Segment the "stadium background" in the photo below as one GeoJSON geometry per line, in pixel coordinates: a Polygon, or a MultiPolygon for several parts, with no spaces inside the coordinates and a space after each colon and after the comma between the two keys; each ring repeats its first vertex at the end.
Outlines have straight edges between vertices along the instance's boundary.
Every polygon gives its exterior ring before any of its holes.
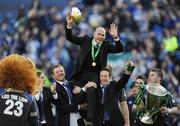
{"type": "MultiPolygon", "coordinates": [[[[61,63],[65,66],[67,79],[71,76],[72,70],[79,51],[78,47],[68,42],[65,38],[64,33],[65,17],[72,7],[75,6],[79,8],[83,14],[83,17],[81,23],[75,27],[74,34],[84,35],[85,33],[92,37],[93,30],[98,26],[102,26],[108,29],[109,24],[112,22],[117,23],[119,27],[119,36],[124,41],[125,49],[125,54],[109,55],[109,62],[113,67],[113,75],[114,79],[119,78],[121,71],[127,60],[134,60],[137,66],[126,88],[127,88],[127,92],[133,80],[137,75],[142,74],[146,75],[150,68],[157,67],[163,70],[165,76],[164,77],[163,85],[173,93],[178,104],[180,104],[180,46],[180,4],[179,0],[92,0],[88,1],[84,0],[73,0],[75,1],[62,0],[0,0],[0,58],[13,53],[25,55],[33,59],[39,69],[46,73],[47,77],[51,80],[50,69],[53,64],[61,63]]],[[[171,121],[174,126],[180,125],[180,111],[177,111],[177,113],[173,115],[171,121]]],[[[108,34],[106,39],[112,39],[108,34]]]]}

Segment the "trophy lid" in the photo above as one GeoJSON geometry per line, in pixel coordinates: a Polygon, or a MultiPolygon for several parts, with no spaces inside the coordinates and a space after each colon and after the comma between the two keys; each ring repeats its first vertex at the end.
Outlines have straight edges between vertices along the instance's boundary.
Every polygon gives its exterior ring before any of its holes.
{"type": "Polygon", "coordinates": [[[165,96],[166,95],[168,91],[162,86],[159,84],[154,83],[150,83],[146,85],[146,88],[148,92],[154,95],[159,96],[165,96]]]}

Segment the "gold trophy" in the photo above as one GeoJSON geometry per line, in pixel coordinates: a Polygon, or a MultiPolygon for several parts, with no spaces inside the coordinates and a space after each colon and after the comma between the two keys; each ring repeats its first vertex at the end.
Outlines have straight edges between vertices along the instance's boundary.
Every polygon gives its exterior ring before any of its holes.
{"type": "Polygon", "coordinates": [[[74,18],[74,22],[77,26],[80,22],[81,20],[82,15],[81,17],[81,12],[77,7],[73,7],[71,13],[71,14],[74,18]]]}

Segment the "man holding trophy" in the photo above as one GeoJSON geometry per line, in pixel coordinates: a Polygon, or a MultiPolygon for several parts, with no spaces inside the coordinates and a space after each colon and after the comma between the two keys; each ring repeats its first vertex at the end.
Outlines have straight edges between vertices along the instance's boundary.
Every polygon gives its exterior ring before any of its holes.
{"type": "Polygon", "coordinates": [[[133,106],[133,110],[136,110],[137,114],[137,115],[141,122],[141,126],[169,126],[168,119],[169,114],[173,113],[173,112],[177,111],[177,109],[175,101],[172,96],[170,92],[168,92],[162,85],[161,87],[161,82],[163,77],[163,73],[158,69],[151,69],[148,76],[148,83],[146,86],[142,87],[141,88],[136,97],[136,100],[134,105],[133,106]]]}
{"type": "MultiPolygon", "coordinates": [[[[76,25],[80,22],[81,14],[78,8],[72,8],[72,13],[67,16],[66,35],[67,40],[71,42],[80,46],[80,53],[77,60],[73,73],[72,78],[72,80],[76,86],[83,87],[88,81],[92,81],[96,83],[97,85],[99,82],[99,76],[100,70],[106,66],[107,64],[107,55],[110,53],[118,53],[123,52],[123,45],[120,41],[120,40],[118,36],[118,26],[115,24],[113,22],[110,26],[109,34],[112,36],[115,42],[115,45],[111,44],[111,42],[105,40],[106,34],[106,30],[102,27],[100,27],[96,28],[94,34],[93,38],[91,37],[85,36],[81,37],[75,36],[72,34],[72,30],[73,24],[77,24],[76,25]]],[[[85,100],[87,101],[88,108],[87,113],[87,120],[91,122],[93,122],[94,117],[95,113],[95,105],[96,101],[95,88],[92,87],[87,90],[87,96],[85,100]]]]}

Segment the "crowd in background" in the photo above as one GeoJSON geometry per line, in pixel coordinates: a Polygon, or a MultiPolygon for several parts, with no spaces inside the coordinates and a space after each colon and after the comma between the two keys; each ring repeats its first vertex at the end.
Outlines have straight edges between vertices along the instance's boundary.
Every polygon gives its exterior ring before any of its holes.
{"type": "MultiPolygon", "coordinates": [[[[142,75],[147,73],[150,68],[160,68],[164,73],[164,77],[163,86],[170,90],[176,99],[177,103],[180,104],[180,62],[180,4],[178,0],[93,0],[89,1],[83,0],[79,0],[69,1],[69,5],[64,7],[52,6],[42,8],[39,0],[33,0],[30,8],[26,8],[21,4],[16,12],[9,12],[8,15],[0,15],[0,59],[10,54],[15,53],[21,54],[30,57],[36,63],[37,67],[47,74],[47,77],[50,73],[50,69],[53,64],[62,64],[65,66],[67,79],[70,78],[77,56],[79,52],[79,48],[66,40],[64,30],[66,19],[66,15],[70,12],[72,7],[76,6],[82,11],[82,22],[77,26],[73,32],[82,36],[86,34],[92,36],[93,31],[97,26],[102,26],[108,29],[111,22],[113,22],[119,25],[119,37],[123,40],[125,47],[125,52],[122,54],[115,57],[116,58],[109,61],[113,66],[114,79],[119,78],[119,74],[127,60],[132,59],[136,62],[136,68],[133,74],[134,77],[140,74],[142,75]]],[[[176,126],[180,118],[179,116],[180,112],[177,112],[177,115],[172,115],[173,117],[172,123],[176,126]]],[[[107,34],[107,39],[112,39],[108,36],[107,34]]]]}

